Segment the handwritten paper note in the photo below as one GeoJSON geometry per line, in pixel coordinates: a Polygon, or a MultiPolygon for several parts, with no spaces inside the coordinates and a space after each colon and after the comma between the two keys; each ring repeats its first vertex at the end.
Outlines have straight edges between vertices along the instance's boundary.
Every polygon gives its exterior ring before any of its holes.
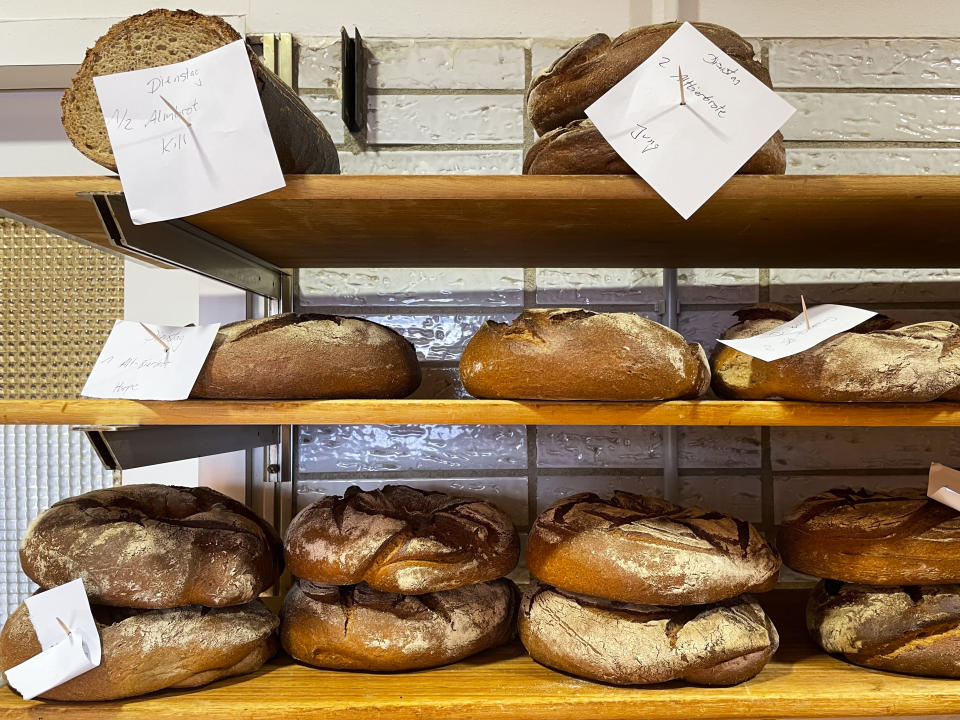
{"type": "Polygon", "coordinates": [[[149,400],[182,400],[188,397],[216,336],[219,324],[190,327],[147,325],[132,321],[117,320],[81,392],[85,397],[149,400]],[[166,351],[157,338],[170,348],[166,351]]]}
{"type": "Polygon", "coordinates": [[[724,184],[791,116],[795,109],[716,46],[689,23],[684,23],[654,54],[586,109],[586,113],[616,152],[686,220],[724,184]],[[681,105],[680,83],[686,103],[681,105]]]}
{"type": "Polygon", "coordinates": [[[807,309],[811,329],[807,329],[805,320],[802,313],[792,320],[781,325],[773,330],[750,338],[730,339],[721,339],[717,341],[744,353],[767,362],[775,360],[802,352],[811,348],[833,336],[856,326],[875,315],[873,311],[842,305],[824,304],[807,309]]]}
{"type": "Polygon", "coordinates": [[[182,217],[237,202],[281,187],[285,184],[263,111],[244,42],[239,40],[185,62],[93,78],[133,223],[140,224],[182,217]]]}
{"type": "Polygon", "coordinates": [[[5,672],[7,682],[27,699],[31,699],[100,665],[102,658],[101,642],[82,581],[78,579],[47,591],[35,594],[24,601],[29,612],[29,619],[34,628],[42,649],[40,653],[5,672]]]}
{"type": "Polygon", "coordinates": [[[960,471],[950,468],[939,463],[933,462],[930,468],[928,481],[927,496],[960,512],[960,471]]]}

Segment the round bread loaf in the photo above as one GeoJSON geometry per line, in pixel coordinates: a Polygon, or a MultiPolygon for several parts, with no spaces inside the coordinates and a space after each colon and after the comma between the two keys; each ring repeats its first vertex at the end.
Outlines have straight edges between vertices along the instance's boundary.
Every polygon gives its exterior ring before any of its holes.
{"type": "Polygon", "coordinates": [[[510,518],[491,503],[420,490],[402,485],[389,485],[377,490],[365,491],[356,486],[349,487],[343,497],[329,496],[307,506],[291,522],[285,541],[285,551],[289,569],[297,577],[317,583],[333,585],[352,585],[365,582],[373,589],[390,593],[413,594],[432,593],[499,578],[512,571],[519,559],[519,538],[510,518]]]}
{"type": "Polygon", "coordinates": [[[744,593],[771,590],[777,581],[781,559],[751,524],[725,514],[678,506],[661,499],[617,491],[609,501],[591,493],[578,494],[556,502],[539,515],[530,531],[526,556],[529,571],[541,581],[565,590],[625,602],[655,605],[688,605],[712,603],[744,593]]]}
{"type": "Polygon", "coordinates": [[[688,344],[680,334],[660,324],[631,313],[597,313],[580,309],[527,309],[510,324],[487,320],[466,345],[460,361],[460,373],[465,389],[477,398],[621,401],[646,401],[697,397],[709,388],[710,376],[705,354],[698,344],[688,344]]]}
{"type": "Polygon", "coordinates": [[[827,491],[804,500],[783,520],[777,543],[785,563],[795,570],[819,577],[871,585],[912,585],[960,583],[960,512],[927,498],[923,490],[908,488],[891,491],[841,488],[827,491]]]}
{"type": "MultiPolygon", "coordinates": [[[[571,174],[635,174],[633,169],[613,148],[600,133],[590,119],[580,119],[550,131],[537,139],[524,157],[523,174],[548,174],[552,175],[571,174]]],[[[741,174],[784,174],[786,167],[786,157],[782,134],[778,130],[736,173],[741,174]]]]}
{"type": "MultiPolygon", "coordinates": [[[[904,326],[885,316],[875,316],[853,329],[836,335],[806,351],[767,363],[718,342],[712,357],[713,388],[720,397],[746,399],[782,399],[828,402],[918,402],[955,397],[960,385],[960,327],[951,322],[935,321],[904,326]]],[[[797,311],[776,304],[765,304],[747,308],[736,313],[740,322],[722,334],[722,339],[748,338],[773,330],[797,316],[797,311]]]]}
{"type": "Polygon", "coordinates": [[[302,580],[291,588],[285,599],[282,613],[281,642],[288,654],[304,663],[324,668],[371,671],[396,671],[422,669],[454,662],[509,641],[515,634],[519,592],[510,580],[498,580],[422,595],[403,595],[376,591],[364,584],[352,586],[317,585],[302,580]]]}
{"type": "Polygon", "coordinates": [[[241,321],[221,327],[191,393],[194,398],[273,399],[399,398],[411,394],[420,384],[421,374],[415,351],[411,343],[392,329],[364,319],[316,314],[298,314],[289,313],[267,318],[241,321]]]}
{"type": "Polygon", "coordinates": [[[902,673],[939,677],[960,677],[960,585],[873,587],[828,580],[818,583],[809,599],[807,609],[807,626],[813,638],[826,652],[842,656],[854,664],[902,673]]]}
{"type": "MultiPolygon", "coordinates": [[[[257,599],[244,605],[212,609],[195,605],[161,610],[136,610],[93,605],[92,609],[102,643],[102,661],[99,666],[39,695],[48,700],[90,701],[126,698],[168,688],[193,688],[223,678],[253,672],[276,653],[279,619],[257,599]]],[[[38,654],[42,649],[30,620],[27,606],[23,603],[8,619],[0,635],[0,667],[4,672],[38,654]]]]}
{"type": "MultiPolygon", "coordinates": [[[[585,117],[585,109],[649,57],[681,26],[680,21],[656,25],[636,27],[625,32],[612,41],[606,34],[595,34],[577,44],[533,78],[526,99],[527,113],[534,128],[540,135],[575,120],[585,117]]],[[[724,27],[708,23],[692,23],[695,27],[722,50],[741,64],[752,62],[754,51],[752,46],[740,36],[724,27]]]]}
{"type": "Polygon", "coordinates": [[[702,685],[733,685],[753,677],[760,672],[777,649],[779,640],[777,631],[760,606],[749,596],[733,598],[714,605],[687,607],[670,607],[623,603],[571,593],[540,584],[535,584],[522,598],[518,626],[521,640],[532,657],[546,666],[593,680],[620,685],[654,684],[679,679],[702,685]]]}
{"type": "Polygon", "coordinates": [[[81,577],[92,603],[137,608],[165,608],[195,604],[216,607],[248,603],[276,582],[282,570],[282,546],[275,530],[246,507],[213,489],[154,485],[137,485],[93,491],[55,503],[31,523],[20,547],[20,560],[24,573],[43,588],[51,588],[81,577]]]}

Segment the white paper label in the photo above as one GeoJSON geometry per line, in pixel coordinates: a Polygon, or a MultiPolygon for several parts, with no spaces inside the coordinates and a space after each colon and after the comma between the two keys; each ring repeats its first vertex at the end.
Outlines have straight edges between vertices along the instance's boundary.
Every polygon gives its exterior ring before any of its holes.
{"type": "Polygon", "coordinates": [[[86,397],[149,400],[182,400],[187,398],[209,353],[219,328],[219,324],[188,327],[154,325],[125,320],[117,320],[89,376],[81,394],[86,397]],[[151,331],[167,346],[168,350],[152,335],[151,331]]]}
{"type": "Polygon", "coordinates": [[[960,511],[960,472],[939,463],[931,463],[928,482],[927,494],[930,498],[954,509],[960,511]]]}
{"type": "Polygon", "coordinates": [[[689,23],[684,23],[656,52],[585,110],[587,115],[618,154],[686,220],[724,184],[791,116],[795,109],[716,46],[689,23]],[[683,82],[685,104],[681,105],[680,83],[683,82]]]}
{"type": "Polygon", "coordinates": [[[776,360],[805,351],[834,336],[858,325],[876,314],[876,312],[848,306],[828,304],[808,308],[808,314],[811,329],[807,328],[805,319],[802,313],[792,320],[770,331],[750,338],[730,339],[719,339],[718,341],[738,351],[767,362],[776,360]]]}
{"type": "Polygon", "coordinates": [[[25,600],[30,619],[42,648],[41,653],[6,671],[6,680],[26,699],[30,699],[100,665],[102,658],[101,642],[82,581],[78,579],[52,589],[33,595],[25,600]]]}
{"type": "Polygon", "coordinates": [[[133,224],[141,224],[186,216],[230,204],[279,188],[285,185],[243,40],[239,40],[185,62],[93,78],[133,224]]]}

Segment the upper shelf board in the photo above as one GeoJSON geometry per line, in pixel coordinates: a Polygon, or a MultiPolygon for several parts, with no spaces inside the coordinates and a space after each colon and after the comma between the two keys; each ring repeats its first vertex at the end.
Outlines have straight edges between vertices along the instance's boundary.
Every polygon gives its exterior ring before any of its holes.
{"type": "MultiPolygon", "coordinates": [[[[581,267],[960,267],[960,249],[955,236],[960,220],[960,176],[735,176],[688,221],[684,221],[645,182],[633,176],[287,176],[285,188],[186,220],[257,257],[281,268],[382,266],[511,267],[556,266],[581,267]]],[[[77,193],[121,191],[118,179],[106,177],[67,177],[59,178],[0,178],[0,210],[100,245],[110,244],[92,203],[77,193]]]]}

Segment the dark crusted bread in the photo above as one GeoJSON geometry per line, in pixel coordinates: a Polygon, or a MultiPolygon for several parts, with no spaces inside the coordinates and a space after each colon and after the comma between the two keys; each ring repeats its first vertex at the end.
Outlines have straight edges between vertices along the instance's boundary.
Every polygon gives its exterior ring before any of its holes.
{"type": "Polygon", "coordinates": [[[760,672],[777,649],[779,640],[776,629],[758,604],[748,596],[732,598],[713,605],[670,607],[624,603],[576,594],[536,583],[523,595],[518,623],[521,640],[534,659],[549,667],[594,680],[620,685],[654,684],[679,679],[702,685],[733,685],[752,678],[760,672]]]}
{"type": "MultiPolygon", "coordinates": [[[[525,156],[523,168],[523,174],[636,174],[627,162],[617,153],[596,128],[592,120],[581,119],[547,132],[534,143],[525,156]]],[[[786,157],[782,134],[778,131],[738,170],[738,174],[784,174],[786,167],[786,157]]]]}
{"type": "Polygon", "coordinates": [[[403,595],[376,591],[363,584],[354,586],[324,586],[302,581],[291,588],[285,599],[282,614],[281,639],[284,649],[297,660],[317,667],[373,671],[400,671],[427,668],[454,662],[509,641],[515,634],[519,592],[510,580],[499,580],[423,595],[403,595]]]}
{"type": "MultiPolygon", "coordinates": [[[[585,116],[585,109],[644,61],[664,43],[683,24],[677,21],[657,25],[634,27],[613,40],[604,34],[595,34],[577,44],[533,78],[526,99],[527,113],[534,128],[540,135],[585,116]]],[[[734,32],[721,26],[708,23],[692,23],[695,27],[722,50],[740,63],[746,65],[753,62],[754,50],[750,44],[734,32]]]]}
{"type": "Polygon", "coordinates": [[[571,496],[552,504],[536,520],[530,532],[526,556],[529,571],[541,581],[565,590],[627,602],[655,605],[688,605],[712,603],[747,592],[760,592],[772,589],[777,579],[781,559],[751,524],[722,513],[682,507],[656,498],[616,491],[610,500],[589,492],[571,496]]]}
{"type": "Polygon", "coordinates": [[[840,488],[821,493],[805,500],[784,519],[777,544],[785,563],[796,570],[818,577],[874,585],[910,585],[960,583],[960,512],[927,498],[923,490],[907,488],[892,491],[840,488]]]}
{"type": "MultiPolygon", "coordinates": [[[[94,76],[137,70],[184,61],[243,38],[220,17],[203,15],[190,10],[170,10],[156,9],[118,22],[88,50],[81,66],[62,99],[62,121],[68,137],[77,149],[93,161],[115,172],[117,168],[93,81],[94,76]]],[[[266,68],[252,52],[247,50],[281,168],[284,173],[301,174],[339,173],[339,159],[331,138],[322,124],[290,87],[266,68]]]]}
{"type": "MultiPolygon", "coordinates": [[[[102,645],[102,661],[99,666],[39,696],[51,700],[87,701],[106,700],[136,696],[167,688],[193,688],[223,678],[253,672],[276,653],[278,618],[258,600],[240,606],[212,609],[195,605],[161,610],[135,610],[92,605],[102,645]]],[[[41,652],[41,648],[24,603],[8,619],[0,635],[0,667],[4,672],[41,652]]]]}
{"type": "Polygon", "coordinates": [[[276,582],[282,570],[282,546],[275,530],[242,504],[212,489],[154,485],[136,485],[94,491],[59,501],[37,517],[29,527],[20,548],[20,560],[24,573],[43,588],[51,588],[81,577],[92,603],[139,608],[165,608],[194,604],[216,607],[248,603],[276,582]]]}
{"type": "Polygon", "coordinates": [[[960,585],[873,587],[828,580],[819,583],[810,596],[807,608],[807,627],[813,638],[826,652],[838,655],[857,665],[916,675],[960,678],[960,585]]]}
{"type": "MultiPolygon", "coordinates": [[[[718,342],[711,359],[714,391],[721,397],[744,399],[783,399],[831,402],[918,402],[952,398],[960,387],[960,326],[944,321],[925,322],[905,326],[885,316],[872,318],[852,329],[834,336],[806,351],[767,363],[718,342]]],[[[773,330],[796,316],[799,312],[783,306],[767,304],[746,308],[736,313],[740,322],[723,333],[722,339],[748,338],[773,330]]]]}
{"type": "Polygon", "coordinates": [[[680,334],[660,324],[631,313],[596,313],[586,309],[527,309],[510,324],[488,321],[481,326],[465,348],[460,361],[460,375],[466,390],[477,398],[644,401],[697,397],[708,389],[710,378],[705,354],[699,344],[688,344],[680,334]]]}
{"type": "Polygon", "coordinates": [[[262,319],[247,320],[228,324],[221,327],[191,393],[195,398],[259,399],[401,398],[412,393],[420,384],[421,374],[415,351],[411,343],[392,329],[364,319],[316,314],[287,313],[262,319]]]}
{"type": "Polygon", "coordinates": [[[366,582],[371,588],[385,592],[411,594],[431,593],[499,578],[512,571],[519,559],[519,538],[508,515],[490,503],[457,497],[438,492],[428,492],[402,485],[389,485],[379,490],[365,491],[353,485],[343,495],[326,497],[304,508],[292,521],[286,535],[285,549],[290,571],[298,577],[322,584],[349,585],[366,582]]]}

